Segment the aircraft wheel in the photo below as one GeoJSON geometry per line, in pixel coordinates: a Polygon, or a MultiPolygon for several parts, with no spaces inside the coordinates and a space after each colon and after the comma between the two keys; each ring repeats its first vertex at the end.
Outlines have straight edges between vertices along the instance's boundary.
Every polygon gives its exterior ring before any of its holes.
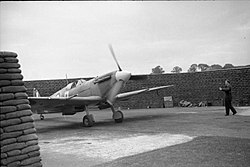
{"type": "Polygon", "coordinates": [[[92,127],[94,123],[94,120],[92,115],[85,115],[83,118],[83,126],[88,127],[92,127]]]}
{"type": "Polygon", "coordinates": [[[40,114],[40,119],[43,120],[44,120],[44,115],[40,114]]]}
{"type": "Polygon", "coordinates": [[[124,117],[122,112],[118,110],[119,111],[117,111],[113,114],[113,118],[115,121],[115,123],[122,123],[123,121],[123,119],[124,117]]]}

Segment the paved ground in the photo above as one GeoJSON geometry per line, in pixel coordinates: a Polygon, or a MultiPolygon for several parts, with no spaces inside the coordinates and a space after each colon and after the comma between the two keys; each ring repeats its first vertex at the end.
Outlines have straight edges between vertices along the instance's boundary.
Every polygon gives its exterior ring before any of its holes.
{"type": "Polygon", "coordinates": [[[115,124],[111,118],[111,110],[97,111],[93,111],[96,121],[95,127],[85,128],[81,124],[83,113],[78,113],[73,116],[66,116],[64,117],[59,114],[46,115],[45,120],[41,121],[38,115],[34,115],[41,152],[42,162],[45,167],[55,167],[60,166],[64,167],[73,166],[101,166],[99,167],[113,166],[173,166],[250,166],[250,107],[240,107],[236,108],[238,112],[235,116],[224,117],[224,107],[207,107],[202,108],[180,108],[158,109],[124,110],[125,121],[121,124],[115,124]]]}

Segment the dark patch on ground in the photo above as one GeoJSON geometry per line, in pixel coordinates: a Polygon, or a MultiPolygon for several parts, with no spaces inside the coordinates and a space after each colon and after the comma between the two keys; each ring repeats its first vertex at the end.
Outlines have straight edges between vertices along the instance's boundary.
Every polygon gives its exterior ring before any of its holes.
{"type": "Polygon", "coordinates": [[[168,166],[175,167],[192,167],[196,166],[221,167],[223,166],[228,167],[246,167],[250,165],[250,139],[235,138],[229,137],[207,136],[200,136],[191,141],[186,143],[168,147],[162,149],[156,150],[149,152],[127,157],[121,158],[108,163],[96,166],[97,167],[126,167],[128,166],[133,167],[137,167],[141,166],[146,167],[164,167],[168,166]]]}

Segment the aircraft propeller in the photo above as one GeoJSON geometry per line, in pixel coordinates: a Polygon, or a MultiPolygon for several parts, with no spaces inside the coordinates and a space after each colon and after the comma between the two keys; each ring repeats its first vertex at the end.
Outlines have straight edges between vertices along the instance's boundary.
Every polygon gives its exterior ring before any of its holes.
{"type": "Polygon", "coordinates": [[[117,60],[114,52],[111,44],[110,43],[109,48],[114,59],[118,67],[119,71],[123,71],[122,70],[117,60]]]}
{"type": "MultiPolygon", "coordinates": [[[[116,58],[113,48],[111,44],[109,44],[109,48],[112,55],[116,63],[119,70],[119,71],[123,71],[122,70],[116,58]]],[[[139,75],[131,75],[130,80],[145,80],[149,78],[147,76],[139,75]]]]}

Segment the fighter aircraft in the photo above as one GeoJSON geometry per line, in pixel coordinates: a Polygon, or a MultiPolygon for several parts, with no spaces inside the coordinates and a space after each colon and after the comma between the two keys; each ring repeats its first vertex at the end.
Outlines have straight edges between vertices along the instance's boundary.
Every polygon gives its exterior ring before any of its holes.
{"type": "Polygon", "coordinates": [[[96,106],[100,109],[112,108],[111,109],[113,113],[113,118],[116,123],[122,123],[124,118],[122,111],[114,109],[114,103],[118,100],[122,100],[127,99],[132,96],[147,92],[153,91],[166,88],[173,86],[173,85],[162,86],[150,88],[144,88],[144,89],[121,93],[121,89],[125,86],[129,79],[135,80],[142,79],[146,79],[144,77],[133,75],[132,76],[130,72],[122,70],[117,60],[112,47],[110,44],[109,48],[118,68],[118,70],[104,74],[105,75],[98,76],[87,81],[83,79],[70,83],[66,86],[60,90],[48,97],[40,97],[38,92],[35,93],[37,97],[29,97],[32,112],[39,114],[41,119],[45,117],[41,114],[54,113],[62,113],[62,115],[73,115],[78,112],[86,111],[86,115],[83,118],[83,126],[89,127],[93,126],[95,121],[93,115],[89,113],[88,106],[96,106]]]}

